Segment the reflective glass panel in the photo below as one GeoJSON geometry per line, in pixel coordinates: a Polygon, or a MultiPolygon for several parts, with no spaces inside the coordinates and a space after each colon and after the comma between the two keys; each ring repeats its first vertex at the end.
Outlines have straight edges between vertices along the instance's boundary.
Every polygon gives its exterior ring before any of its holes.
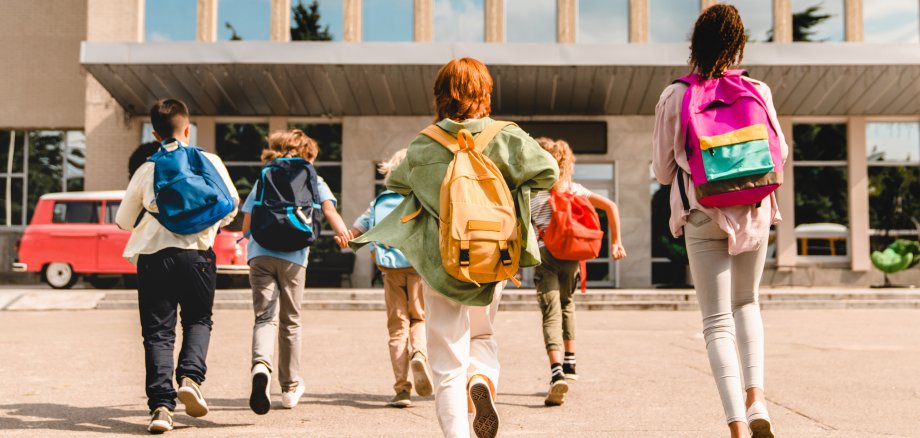
{"type": "Polygon", "coordinates": [[[693,26],[699,13],[700,1],[686,0],[648,0],[649,14],[649,42],[656,43],[680,42],[689,41],[693,26]]]}
{"type": "Polygon", "coordinates": [[[792,0],[793,16],[793,42],[839,42],[845,40],[844,27],[844,0],[792,0]]]}
{"type": "Polygon", "coordinates": [[[373,42],[378,41],[412,41],[414,29],[414,0],[363,0],[363,41],[373,42]]]}
{"type": "Polygon", "coordinates": [[[581,43],[628,43],[629,23],[629,18],[628,0],[579,0],[577,23],[578,30],[577,41],[581,43]]]}
{"type": "Polygon", "coordinates": [[[483,42],[485,38],[484,29],[484,0],[434,0],[433,18],[434,22],[434,42],[483,42]]]}
{"type": "Polygon", "coordinates": [[[920,42],[920,1],[914,0],[873,0],[864,2],[863,10],[864,18],[864,41],[869,42],[910,43],[920,42]]]}
{"type": "Polygon", "coordinates": [[[506,42],[556,42],[556,0],[506,0],[505,6],[506,42]]]}
{"type": "Polygon", "coordinates": [[[882,162],[920,162],[920,123],[916,122],[901,123],[893,122],[868,122],[867,127],[867,160],[870,164],[882,162]]]}
{"type": "Polygon", "coordinates": [[[218,40],[270,40],[270,0],[218,0],[218,40]]]}
{"type": "Polygon", "coordinates": [[[744,23],[748,36],[748,41],[753,42],[765,42],[771,40],[772,36],[773,18],[773,5],[771,1],[759,0],[722,0],[718,3],[732,4],[738,9],[744,23]]]}

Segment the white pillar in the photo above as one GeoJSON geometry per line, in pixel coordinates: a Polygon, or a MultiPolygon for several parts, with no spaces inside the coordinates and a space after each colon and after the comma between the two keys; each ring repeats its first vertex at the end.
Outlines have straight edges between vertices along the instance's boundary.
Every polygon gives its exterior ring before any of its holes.
{"type": "Polygon", "coordinates": [[[793,145],[793,123],[791,117],[779,117],[780,127],[784,134],[790,150],[783,169],[783,184],[777,192],[778,207],[783,219],[776,229],[776,261],[778,270],[795,267],[797,255],[797,243],[795,235],[795,191],[793,145]]]}
{"type": "Polygon", "coordinates": [[[279,41],[283,42],[290,41],[291,37],[290,33],[291,19],[291,0],[271,0],[270,9],[270,33],[272,41],[279,41]]]}
{"type": "Polygon", "coordinates": [[[218,7],[218,0],[198,0],[197,7],[197,40],[204,42],[213,42],[217,41],[218,7]]]}
{"type": "Polygon", "coordinates": [[[851,270],[859,272],[870,271],[869,218],[868,175],[866,148],[866,117],[850,117],[847,127],[848,149],[848,183],[849,191],[848,195],[849,225],[850,234],[849,245],[849,253],[851,260],[851,270]]]}
{"type": "Polygon", "coordinates": [[[644,43],[648,42],[649,36],[648,28],[649,24],[648,9],[648,0],[629,0],[629,43],[644,43]]]}

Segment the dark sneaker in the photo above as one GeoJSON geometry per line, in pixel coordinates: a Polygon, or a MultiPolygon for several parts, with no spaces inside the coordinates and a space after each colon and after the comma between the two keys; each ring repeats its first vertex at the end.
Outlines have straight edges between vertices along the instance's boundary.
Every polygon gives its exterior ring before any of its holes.
{"type": "Polygon", "coordinates": [[[266,365],[262,363],[257,363],[252,369],[251,375],[252,383],[251,394],[249,400],[249,405],[252,411],[259,415],[267,414],[271,408],[270,394],[269,394],[271,378],[270,371],[266,365]]]}
{"type": "Polygon", "coordinates": [[[431,376],[426,357],[420,352],[420,351],[416,351],[412,356],[410,363],[411,371],[412,369],[414,387],[419,396],[430,396],[433,392],[431,380],[431,376]]]}
{"type": "Polygon", "coordinates": [[[566,380],[577,381],[579,377],[576,371],[576,367],[575,363],[563,363],[563,371],[566,380]]]}
{"type": "Polygon", "coordinates": [[[478,438],[492,438],[496,437],[499,427],[499,417],[494,402],[488,382],[482,377],[476,376],[471,381],[469,389],[469,395],[473,405],[475,413],[473,424],[473,430],[478,438]]]}
{"type": "Polygon", "coordinates": [[[401,391],[394,396],[388,404],[390,406],[399,408],[403,408],[411,406],[411,399],[409,390],[405,390],[401,391]]]}
{"type": "Polygon", "coordinates": [[[177,394],[178,399],[185,407],[186,412],[189,416],[196,417],[203,417],[210,411],[197,383],[188,377],[181,378],[181,384],[177,394]]]}
{"type": "Polygon", "coordinates": [[[148,432],[152,434],[161,434],[173,430],[173,422],[172,415],[166,407],[160,406],[153,411],[151,419],[147,428],[148,432]]]}
{"type": "Polygon", "coordinates": [[[565,395],[569,389],[568,383],[563,379],[559,379],[552,382],[547,396],[545,400],[545,406],[560,406],[564,404],[565,400],[565,395]]]}

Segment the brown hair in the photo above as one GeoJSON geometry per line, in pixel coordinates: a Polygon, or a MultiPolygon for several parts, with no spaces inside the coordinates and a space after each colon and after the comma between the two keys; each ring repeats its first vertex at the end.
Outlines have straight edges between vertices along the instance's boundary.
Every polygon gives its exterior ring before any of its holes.
{"type": "Polygon", "coordinates": [[[701,13],[695,24],[691,40],[689,65],[706,80],[720,76],[723,72],[731,67],[740,63],[743,57],[747,37],[742,19],[738,11],[734,6],[726,4],[718,4],[708,8],[701,13]]]}
{"type": "Polygon", "coordinates": [[[266,163],[275,159],[283,157],[299,157],[311,163],[315,160],[319,152],[318,145],[316,141],[308,136],[301,130],[297,129],[287,131],[278,131],[274,132],[268,136],[268,147],[262,151],[261,158],[262,162],[266,163]]]}
{"type": "Polygon", "coordinates": [[[163,140],[169,139],[186,128],[189,124],[189,111],[185,103],[176,99],[160,99],[152,107],[150,111],[150,118],[153,129],[163,140]]]}
{"type": "Polygon", "coordinates": [[[479,118],[487,116],[491,113],[491,94],[493,86],[493,80],[485,65],[476,59],[464,57],[452,60],[442,67],[437,74],[434,85],[434,90],[436,114],[436,122],[447,118],[460,121],[472,118],[479,118]]]}
{"type": "Polygon", "coordinates": [[[542,148],[552,155],[558,164],[559,170],[559,175],[556,182],[553,187],[553,190],[560,190],[565,191],[571,186],[572,178],[574,171],[575,156],[569,144],[563,140],[554,140],[544,137],[535,139],[542,148]]]}

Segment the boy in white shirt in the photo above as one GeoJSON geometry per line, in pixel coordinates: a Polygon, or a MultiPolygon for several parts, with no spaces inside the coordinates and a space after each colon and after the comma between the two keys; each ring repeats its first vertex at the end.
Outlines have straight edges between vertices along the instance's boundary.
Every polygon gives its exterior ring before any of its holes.
{"type": "MultiPolygon", "coordinates": [[[[155,166],[153,162],[144,163],[133,176],[128,185],[124,199],[116,215],[116,222],[120,228],[133,231],[122,255],[138,267],[138,300],[145,354],[146,376],[146,393],[152,417],[147,430],[153,434],[173,430],[172,414],[178,397],[191,417],[201,417],[208,413],[208,407],[198,386],[205,380],[207,354],[212,323],[211,319],[216,283],[215,255],[212,248],[218,230],[232,221],[239,203],[239,196],[222,161],[216,155],[202,152],[220,176],[233,202],[233,210],[222,219],[196,234],[177,234],[169,230],[154,216],[159,212],[154,186],[155,166]],[[177,393],[173,386],[173,355],[177,317],[177,307],[181,307],[182,343],[175,375],[180,387],[177,393]]],[[[189,111],[184,103],[173,98],[157,101],[150,113],[155,136],[167,152],[189,145],[189,111]]]]}

